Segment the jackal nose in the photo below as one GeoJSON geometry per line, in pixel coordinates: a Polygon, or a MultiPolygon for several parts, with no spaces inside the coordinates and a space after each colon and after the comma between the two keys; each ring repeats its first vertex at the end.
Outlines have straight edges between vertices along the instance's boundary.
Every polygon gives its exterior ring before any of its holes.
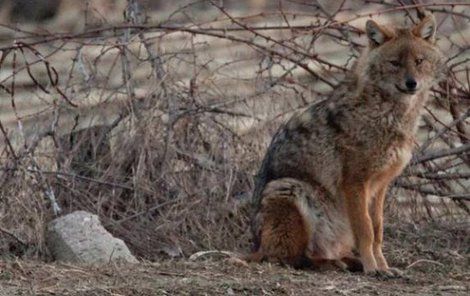
{"type": "Polygon", "coordinates": [[[413,91],[416,90],[417,87],[417,83],[415,79],[413,78],[407,78],[405,83],[407,88],[409,91],[413,91]]]}

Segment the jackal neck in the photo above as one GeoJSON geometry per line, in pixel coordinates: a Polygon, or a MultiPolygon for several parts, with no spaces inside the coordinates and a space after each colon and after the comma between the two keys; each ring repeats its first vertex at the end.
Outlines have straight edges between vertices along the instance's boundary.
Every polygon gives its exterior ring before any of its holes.
{"type": "Polygon", "coordinates": [[[380,88],[372,83],[365,83],[359,79],[355,81],[358,91],[355,97],[352,101],[363,110],[363,116],[371,118],[382,119],[380,122],[385,123],[391,128],[396,128],[405,131],[414,132],[418,123],[420,116],[428,97],[428,90],[424,90],[412,95],[405,94],[401,95],[392,94],[380,88]]]}

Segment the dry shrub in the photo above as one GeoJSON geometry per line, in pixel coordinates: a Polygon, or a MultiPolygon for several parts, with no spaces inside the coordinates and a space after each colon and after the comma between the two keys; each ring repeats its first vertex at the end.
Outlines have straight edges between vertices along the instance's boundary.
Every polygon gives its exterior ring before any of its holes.
{"type": "Polygon", "coordinates": [[[57,191],[57,197],[65,211],[81,209],[98,213],[107,228],[124,239],[140,257],[153,258],[162,253],[173,256],[187,255],[200,249],[217,248],[245,248],[249,240],[249,232],[247,226],[247,204],[254,172],[252,143],[247,143],[228,130],[219,121],[224,121],[224,116],[208,113],[180,115],[170,123],[166,115],[152,109],[142,113],[140,119],[128,117],[113,129],[100,128],[101,135],[97,135],[96,129],[83,131],[80,138],[75,135],[77,142],[72,150],[73,159],[68,161],[69,167],[62,166],[62,171],[72,171],[82,178],[50,178],[57,191]],[[96,148],[100,148],[109,153],[97,153],[96,148]]]}
{"type": "MultiPolygon", "coordinates": [[[[2,182],[0,214],[2,222],[0,230],[0,251],[2,256],[19,256],[26,255],[33,258],[42,257],[46,253],[44,238],[43,234],[45,229],[46,223],[51,217],[50,210],[47,203],[44,203],[44,196],[45,188],[27,171],[20,169],[18,170],[5,172],[10,176],[2,182]]],[[[19,165],[28,166],[26,162],[19,165]]],[[[23,161],[28,162],[28,160],[23,161]]]]}
{"type": "MultiPolygon", "coordinates": [[[[2,49],[1,66],[6,78],[0,81],[8,119],[0,117],[0,130],[3,137],[0,213],[0,244],[4,250],[17,254],[47,256],[43,240],[45,224],[56,215],[84,209],[98,214],[106,228],[126,242],[139,257],[153,260],[162,255],[173,257],[185,256],[202,249],[248,250],[249,242],[250,198],[253,180],[271,136],[283,120],[310,103],[325,97],[340,80],[364,45],[361,39],[363,22],[369,15],[380,16],[385,13],[408,23],[416,19],[412,13],[418,4],[405,5],[400,1],[344,1],[341,5],[323,1],[281,1],[262,14],[241,9],[217,6],[219,2],[206,3],[207,11],[196,10],[200,2],[167,12],[156,11],[159,22],[146,23],[135,1],[129,1],[125,23],[117,27],[87,28],[81,33],[38,35],[19,31],[22,43],[7,43],[2,49]]],[[[450,55],[448,79],[433,90],[433,98],[421,124],[419,136],[421,143],[414,161],[392,187],[388,211],[392,218],[402,221],[442,220],[468,222],[469,179],[468,134],[466,123],[469,117],[468,48],[450,37],[441,39],[450,55]]],[[[468,30],[465,20],[470,19],[467,6],[432,4],[426,6],[440,17],[441,30],[468,30]]]]}

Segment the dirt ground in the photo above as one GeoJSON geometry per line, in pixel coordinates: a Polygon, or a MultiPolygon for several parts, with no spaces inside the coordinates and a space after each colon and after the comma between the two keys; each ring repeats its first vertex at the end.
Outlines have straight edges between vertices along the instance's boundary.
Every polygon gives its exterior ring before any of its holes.
{"type": "Polygon", "coordinates": [[[0,296],[15,295],[469,295],[470,291],[469,245],[468,224],[454,224],[447,227],[409,225],[405,227],[387,227],[385,253],[391,264],[405,271],[402,278],[386,280],[360,274],[333,270],[325,271],[297,270],[268,263],[252,264],[248,266],[238,265],[222,257],[200,257],[196,262],[187,259],[165,260],[158,262],[145,262],[134,265],[110,265],[98,267],[90,267],[56,263],[47,263],[14,259],[5,259],[0,262],[0,296]]]}

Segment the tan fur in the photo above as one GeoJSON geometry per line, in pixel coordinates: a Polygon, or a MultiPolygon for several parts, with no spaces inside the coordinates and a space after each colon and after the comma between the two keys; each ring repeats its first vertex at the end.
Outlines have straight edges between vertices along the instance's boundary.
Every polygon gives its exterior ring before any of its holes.
{"type": "Polygon", "coordinates": [[[311,106],[302,113],[293,116],[274,136],[257,177],[254,193],[255,213],[253,221],[255,252],[247,258],[254,261],[266,260],[297,264],[306,258],[313,264],[324,261],[341,261],[358,266],[352,251],[357,251],[365,272],[372,273],[380,272],[389,273],[391,269],[382,253],[383,231],[383,206],[388,186],[393,179],[399,175],[410,160],[416,127],[430,87],[438,81],[444,70],[443,56],[434,44],[435,20],[429,16],[414,28],[385,28],[372,21],[368,22],[367,30],[370,45],[358,61],[351,75],[335,90],[328,99],[311,106]]]}

